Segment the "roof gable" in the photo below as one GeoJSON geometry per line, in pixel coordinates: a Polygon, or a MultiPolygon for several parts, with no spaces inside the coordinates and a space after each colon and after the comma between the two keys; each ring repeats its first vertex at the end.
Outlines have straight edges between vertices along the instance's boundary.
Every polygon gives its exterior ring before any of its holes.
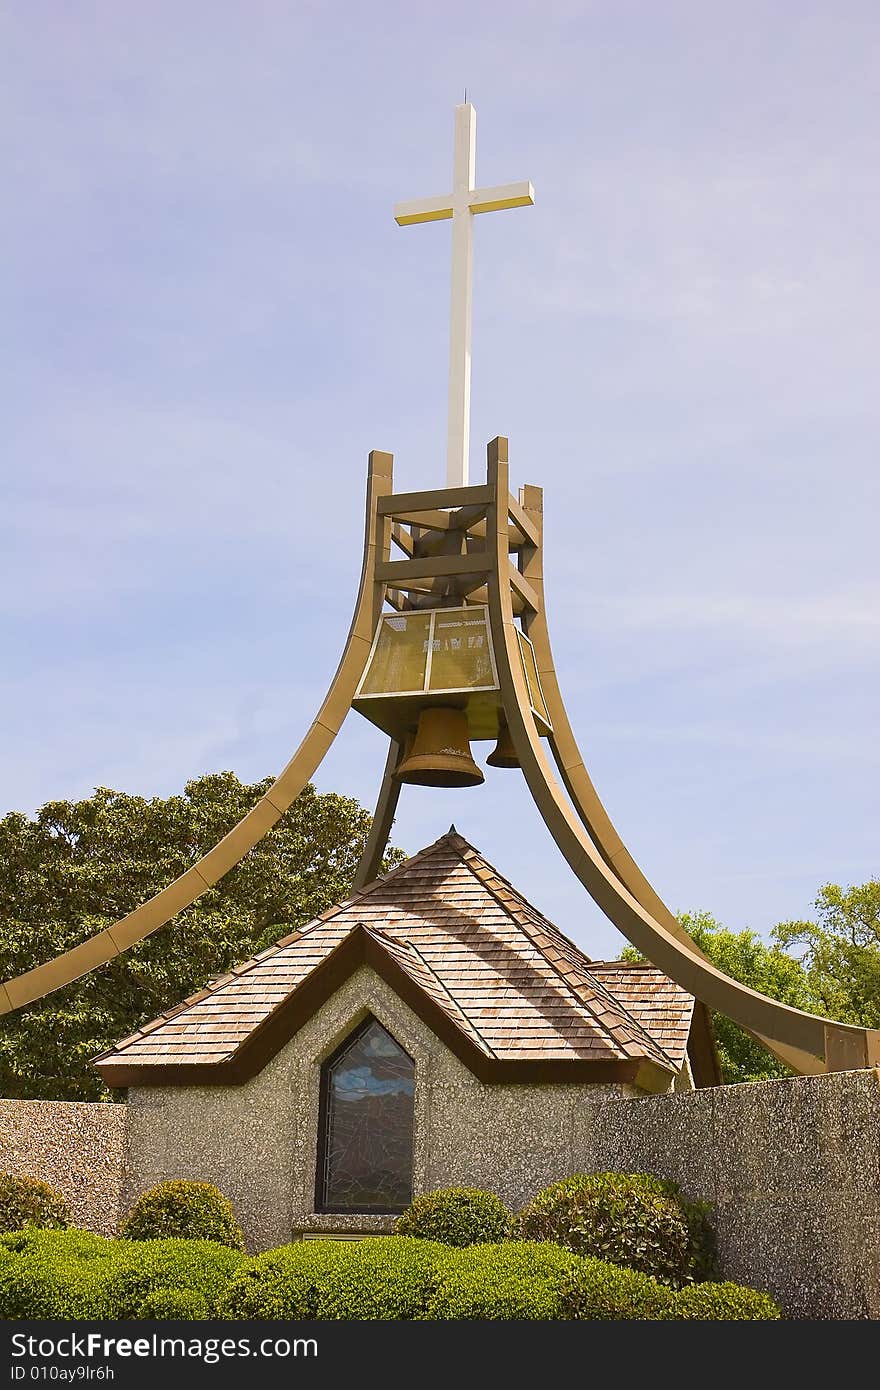
{"type": "Polygon", "coordinates": [[[642,1077],[648,1088],[680,1067],[693,1000],[649,966],[645,968],[677,992],[650,1006],[629,990],[629,1000],[617,997],[617,976],[604,966],[596,967],[454,830],[395,870],[211,984],[171,1012],[151,1022],[96,1061],[109,1085],[243,1080],[254,1074],[360,963],[370,963],[479,1076],[587,1080],[586,1072],[642,1077]],[[664,1041],[652,1026],[662,1015],[664,1041]]]}

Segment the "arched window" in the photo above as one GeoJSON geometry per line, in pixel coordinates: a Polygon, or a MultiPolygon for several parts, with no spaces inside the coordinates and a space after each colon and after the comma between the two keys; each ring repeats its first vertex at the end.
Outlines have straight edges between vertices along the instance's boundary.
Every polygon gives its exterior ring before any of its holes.
{"type": "Polygon", "coordinates": [[[360,1026],[322,1066],[316,1210],[330,1212],[396,1213],[405,1209],[412,1197],[413,1112],[414,1106],[414,1061],[372,1016],[360,1026]]]}

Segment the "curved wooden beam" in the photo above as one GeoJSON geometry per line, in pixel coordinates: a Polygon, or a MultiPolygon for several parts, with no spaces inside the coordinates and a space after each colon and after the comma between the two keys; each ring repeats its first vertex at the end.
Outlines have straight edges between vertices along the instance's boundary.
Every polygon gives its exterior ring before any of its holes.
{"type": "MultiPolygon", "coordinates": [[[[605,915],[647,958],[698,999],[760,1036],[801,1072],[854,1069],[880,1063],[880,1032],[832,1022],[775,1001],[726,976],[704,957],[677,922],[673,932],[665,910],[661,922],[620,877],[624,870],[636,885],[631,858],[617,851],[612,855],[600,851],[587,829],[591,816],[596,823],[596,807],[588,802],[576,813],[554,774],[533,720],[520,656],[509,577],[507,440],[500,437],[489,446],[489,482],[493,496],[487,515],[487,545],[492,556],[488,583],[490,619],[505,715],[525,778],[536,804],[560,851],[605,915]]],[[[570,760],[572,749],[557,732],[557,745],[576,801],[585,787],[579,754],[570,760]]]]}
{"type": "MultiPolygon", "coordinates": [[[[604,860],[632,895],[663,927],[689,950],[704,960],[708,959],[657,893],[631,854],[613,823],[591,779],[568,717],[555,669],[547,621],[543,566],[543,489],[526,485],[521,491],[521,504],[533,525],[536,544],[524,552],[523,572],[534,590],[539,603],[523,624],[533,644],[540,680],[553,728],[548,740],[558,774],[581,821],[604,860]]],[[[779,1041],[752,1034],[783,1063],[802,1075],[822,1071],[816,1059],[779,1041]]]]}
{"type": "Polygon", "coordinates": [[[396,775],[402,755],[403,745],[391,739],[382,780],[377,800],[371,829],[354,877],[353,890],[359,891],[375,880],[379,875],[393,824],[402,785],[396,775]]]}
{"type": "Polygon", "coordinates": [[[295,754],[265,794],[242,820],[192,867],[123,919],[50,961],[0,985],[0,1015],[41,999],[117,956],[165,925],[234,867],[290,807],[313,775],[340,730],[366,665],[383,600],[384,585],[376,580],[378,565],[388,560],[390,552],[390,520],[379,513],[378,500],[392,492],[392,455],[374,450],[369,456],[363,565],[355,608],[345,648],[323,704],[295,754]]]}

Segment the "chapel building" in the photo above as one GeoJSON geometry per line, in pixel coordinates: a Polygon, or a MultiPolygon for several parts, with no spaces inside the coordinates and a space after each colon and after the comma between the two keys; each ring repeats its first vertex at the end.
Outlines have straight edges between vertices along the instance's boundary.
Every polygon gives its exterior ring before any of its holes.
{"type": "Polygon", "coordinates": [[[300,1236],[386,1232],[415,1194],[450,1184],[486,1188],[517,1208],[547,1183],[596,1164],[610,1102],[718,1083],[718,1067],[708,1011],[648,962],[594,962],[535,908],[454,829],[396,869],[222,977],[95,1060],[107,1085],[128,1088],[127,1201],[163,1179],[184,1178],[214,1182],[234,1203],[252,1249],[267,1248],[300,1236]]]}

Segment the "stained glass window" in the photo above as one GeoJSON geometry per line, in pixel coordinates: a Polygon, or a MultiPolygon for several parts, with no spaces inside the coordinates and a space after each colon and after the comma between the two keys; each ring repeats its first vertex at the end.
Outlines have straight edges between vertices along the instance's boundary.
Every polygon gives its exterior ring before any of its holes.
{"type": "Polygon", "coordinates": [[[394,1212],[405,1210],[412,1197],[413,1110],[414,1106],[414,1062],[377,1020],[369,1018],[322,1068],[319,1158],[316,1200],[319,1211],[394,1212]]]}

